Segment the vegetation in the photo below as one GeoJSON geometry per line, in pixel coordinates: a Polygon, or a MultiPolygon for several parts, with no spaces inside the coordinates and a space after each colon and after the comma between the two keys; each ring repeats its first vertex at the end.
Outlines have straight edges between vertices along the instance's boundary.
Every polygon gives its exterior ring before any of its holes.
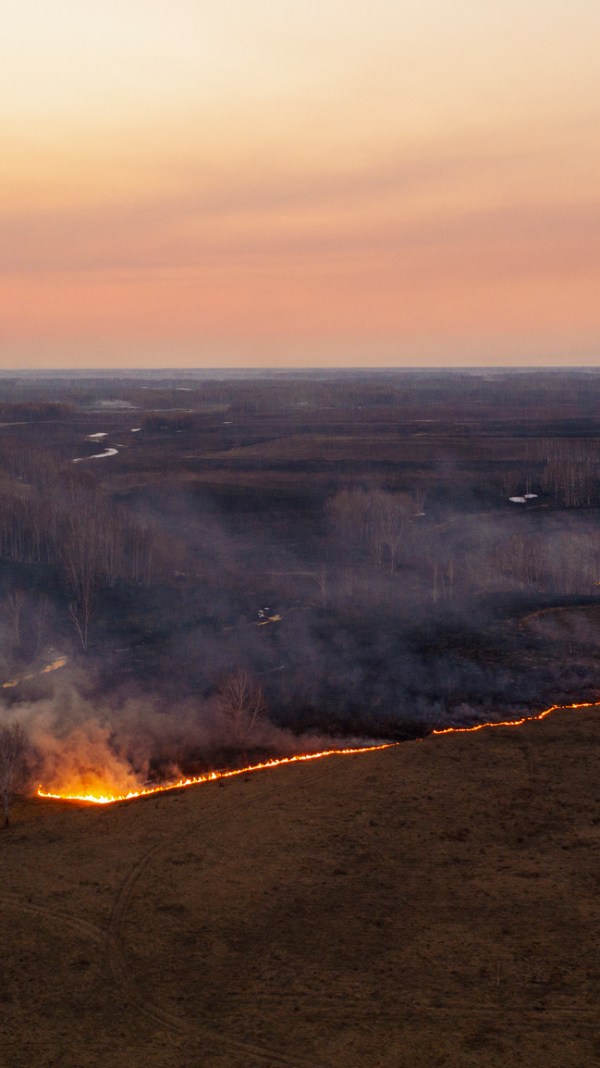
{"type": "Polygon", "coordinates": [[[412,733],[440,720],[473,718],[554,697],[595,693],[599,667],[594,646],[581,631],[566,645],[522,621],[534,611],[600,607],[600,425],[595,415],[600,398],[600,375],[593,373],[349,373],[249,376],[15,377],[0,389],[0,404],[41,412],[60,411],[61,418],[0,428],[0,587],[5,623],[0,658],[10,673],[51,641],[73,656],[80,652],[101,691],[135,683],[168,701],[189,696],[213,699],[223,678],[255,678],[274,721],[285,726],[390,734],[412,733]],[[99,441],[117,450],[98,461],[99,441]]]}
{"type": "Polygon", "coordinates": [[[7,828],[9,824],[10,807],[13,794],[23,770],[23,764],[26,741],[26,735],[21,725],[17,723],[0,725],[0,796],[2,801],[3,819],[3,827],[7,828]]]}
{"type": "Polygon", "coordinates": [[[250,676],[247,671],[240,670],[224,680],[218,687],[216,698],[217,712],[220,719],[224,721],[224,733],[231,741],[232,748],[242,753],[251,742],[255,731],[267,717],[267,707],[262,688],[258,682],[250,676]]]}

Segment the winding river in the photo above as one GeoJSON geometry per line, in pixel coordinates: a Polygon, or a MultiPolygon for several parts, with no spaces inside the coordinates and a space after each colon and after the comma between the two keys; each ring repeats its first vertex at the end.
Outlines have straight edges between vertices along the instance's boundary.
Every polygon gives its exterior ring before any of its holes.
{"type": "MultiPolygon", "coordinates": [[[[103,452],[94,454],[88,456],[75,458],[71,461],[74,463],[84,462],[90,460],[105,458],[117,455],[122,445],[112,445],[105,448],[103,452]]],[[[108,436],[107,432],[97,432],[86,436],[85,440],[91,442],[100,442],[108,436]]],[[[138,433],[141,429],[140,427],[132,428],[131,433],[138,433]]]]}

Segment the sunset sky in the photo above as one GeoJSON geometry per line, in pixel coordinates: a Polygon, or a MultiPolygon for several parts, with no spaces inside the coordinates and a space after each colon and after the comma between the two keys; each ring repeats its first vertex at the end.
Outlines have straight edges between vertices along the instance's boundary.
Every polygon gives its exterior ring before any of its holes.
{"type": "Polygon", "coordinates": [[[0,81],[0,367],[250,367],[508,364],[595,364],[600,354],[600,4],[594,0],[290,0],[2,0],[0,81]]]}

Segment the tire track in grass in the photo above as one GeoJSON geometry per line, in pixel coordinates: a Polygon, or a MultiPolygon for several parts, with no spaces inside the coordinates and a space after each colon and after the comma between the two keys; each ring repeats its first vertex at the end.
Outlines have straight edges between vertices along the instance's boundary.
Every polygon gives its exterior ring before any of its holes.
{"type": "Polygon", "coordinates": [[[105,932],[101,927],[91,922],[64,912],[26,901],[17,894],[3,891],[0,894],[0,903],[16,910],[30,913],[57,922],[74,930],[99,943],[104,942],[105,932]]]}
{"type": "MultiPolygon", "coordinates": [[[[154,1022],[180,1035],[183,1028],[194,1042],[210,1041],[216,1054],[229,1054],[243,1064],[258,1063],[289,1068],[326,1068],[325,1062],[309,1055],[301,1059],[263,1045],[251,1043],[220,1032],[207,1021],[190,1020],[162,1006],[144,1001],[137,988],[133,969],[127,966],[120,931],[139,880],[156,855],[169,846],[182,841],[191,834],[206,831],[208,836],[220,815],[230,815],[240,804],[230,799],[230,805],[221,806],[215,816],[196,819],[182,829],[180,834],[157,843],[142,856],[124,881],[115,900],[107,937],[109,964],[114,980],[138,1011],[154,1022]]],[[[467,997],[442,1002],[404,1003],[407,1011],[423,1020],[459,1016],[481,1020],[496,1019],[500,1011],[516,1027],[520,1021],[530,1027],[536,1020],[549,1028],[563,1028],[570,1019],[587,1032],[594,1026],[594,1008],[586,1006],[567,1005],[542,1007],[493,999],[477,1003],[467,997]]],[[[269,1006],[288,1002],[322,1016],[323,1024],[342,1007],[350,1010],[359,1031],[364,1031],[374,1011],[373,1002],[359,993],[327,991],[316,994],[303,990],[284,990],[273,993],[261,993],[256,1006],[259,1016],[269,1011],[269,1006]]],[[[533,796],[539,771],[536,751],[527,737],[515,737],[523,762],[525,794],[533,796]]],[[[397,1009],[379,1006],[376,1010],[377,1018],[389,1021],[390,1028],[399,1023],[397,1009]]],[[[244,803],[243,807],[281,795],[279,787],[275,784],[270,790],[244,803]]],[[[196,853],[203,865],[215,843],[206,836],[206,847],[196,853]]],[[[327,773],[327,766],[311,768],[311,783],[327,773]]],[[[286,788],[285,796],[289,797],[307,785],[305,773],[297,787],[286,788]]]]}
{"type": "MultiPolygon", "coordinates": [[[[199,1024],[141,997],[136,985],[134,970],[126,961],[121,930],[137,885],[151,862],[164,849],[181,842],[191,834],[213,829],[217,819],[205,816],[193,820],[175,836],[167,835],[143,854],[132,868],[119,889],[114,901],[105,934],[105,964],[115,984],[136,1010],[154,1022],[180,1035],[184,1029],[195,1040],[213,1040],[216,1053],[227,1052],[243,1055],[247,1064],[247,1058],[286,1068],[307,1068],[307,1061],[264,1046],[239,1040],[208,1025],[199,1024]]],[[[281,788],[274,784],[271,789],[243,802],[244,812],[250,806],[280,795],[281,788]]],[[[240,802],[232,799],[227,807],[219,806],[218,818],[240,808],[240,802]]],[[[323,777],[327,769],[323,765],[310,768],[310,782],[323,777]]],[[[286,798],[306,787],[306,771],[297,786],[286,790],[286,798]]],[[[206,841],[205,847],[199,854],[199,860],[204,861],[214,842],[206,841]]],[[[327,1068],[324,1063],[311,1058],[311,1068],[327,1068]]]]}

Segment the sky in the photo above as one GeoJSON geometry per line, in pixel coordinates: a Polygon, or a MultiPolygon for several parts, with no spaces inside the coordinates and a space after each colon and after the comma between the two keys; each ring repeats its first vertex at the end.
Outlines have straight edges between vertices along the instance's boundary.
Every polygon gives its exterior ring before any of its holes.
{"type": "Polygon", "coordinates": [[[600,352],[600,89],[599,0],[238,0],[2,0],[0,31],[0,368],[456,366],[465,365],[596,365],[600,352]]]}

